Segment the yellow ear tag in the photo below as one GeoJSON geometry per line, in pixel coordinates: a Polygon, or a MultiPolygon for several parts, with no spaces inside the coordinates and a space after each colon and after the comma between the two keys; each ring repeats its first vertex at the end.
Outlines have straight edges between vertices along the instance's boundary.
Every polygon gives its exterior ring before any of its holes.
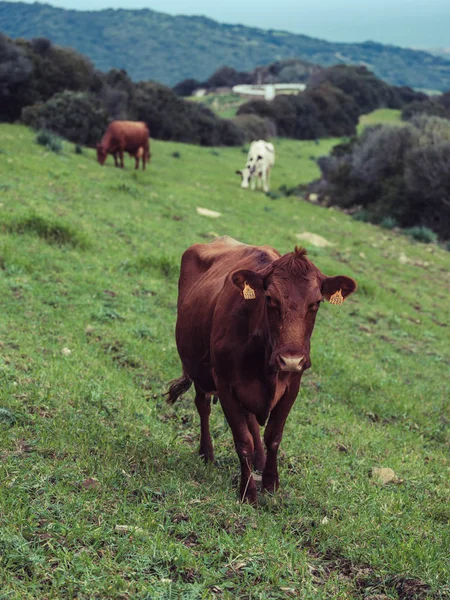
{"type": "Polygon", "coordinates": [[[340,289],[330,296],[329,303],[335,305],[341,305],[344,301],[344,297],[342,296],[341,289],[340,289]]]}
{"type": "Polygon", "coordinates": [[[255,299],[256,297],[255,291],[252,289],[248,283],[249,282],[245,282],[244,285],[243,291],[243,295],[244,299],[248,300],[251,299],[255,299]]]}

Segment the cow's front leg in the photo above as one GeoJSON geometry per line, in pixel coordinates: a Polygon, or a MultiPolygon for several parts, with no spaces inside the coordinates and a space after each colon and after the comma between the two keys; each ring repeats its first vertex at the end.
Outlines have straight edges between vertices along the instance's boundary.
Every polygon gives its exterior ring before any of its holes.
{"type": "Polygon", "coordinates": [[[262,477],[262,487],[263,491],[274,492],[279,488],[279,479],[277,463],[277,455],[287,417],[297,396],[300,384],[301,377],[299,375],[288,389],[272,411],[264,433],[264,439],[267,451],[266,463],[262,477]]]}
{"type": "Polygon", "coordinates": [[[119,167],[119,165],[117,157],[117,153],[115,151],[113,154],[115,167],[119,167]]]}
{"type": "Polygon", "coordinates": [[[264,172],[263,187],[265,193],[268,193],[270,189],[270,167],[268,167],[266,172],[264,172]]]}
{"type": "Polygon", "coordinates": [[[241,408],[237,403],[232,394],[219,388],[219,399],[221,403],[223,411],[232,431],[235,447],[240,461],[241,469],[240,492],[240,501],[252,504],[257,504],[257,491],[255,482],[252,476],[252,465],[254,453],[254,443],[252,434],[248,427],[247,418],[248,413],[241,408]]]}
{"type": "Polygon", "coordinates": [[[124,168],[124,154],[122,150],[119,150],[119,156],[120,164],[120,168],[124,168]]]}
{"type": "Polygon", "coordinates": [[[138,170],[139,168],[139,157],[137,156],[135,156],[135,170],[138,170]]]}
{"type": "Polygon", "coordinates": [[[266,459],[264,448],[261,439],[260,432],[260,428],[258,423],[254,414],[248,413],[247,420],[248,426],[253,438],[254,447],[253,464],[255,468],[259,471],[263,471],[265,465],[266,459]]]}

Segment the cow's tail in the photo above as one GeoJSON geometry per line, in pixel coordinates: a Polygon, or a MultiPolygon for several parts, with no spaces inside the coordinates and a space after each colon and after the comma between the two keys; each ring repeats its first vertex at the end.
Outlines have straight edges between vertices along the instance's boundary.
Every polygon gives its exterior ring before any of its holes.
{"type": "Polygon", "coordinates": [[[170,386],[168,391],[166,393],[167,398],[166,400],[168,404],[174,404],[179,397],[183,394],[188,391],[192,384],[192,381],[184,371],[181,377],[170,382],[170,386]]]}

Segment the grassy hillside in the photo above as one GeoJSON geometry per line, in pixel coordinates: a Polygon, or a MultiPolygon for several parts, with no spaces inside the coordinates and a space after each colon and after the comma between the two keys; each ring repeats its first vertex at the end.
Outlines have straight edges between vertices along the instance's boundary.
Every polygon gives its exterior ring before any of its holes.
{"type": "Polygon", "coordinates": [[[146,9],[136,10],[69,11],[44,4],[0,1],[0,30],[13,38],[22,37],[28,39],[44,36],[61,45],[72,47],[90,57],[99,69],[125,68],[134,80],[152,79],[172,85],[186,78],[206,79],[220,66],[225,65],[244,71],[285,58],[298,57],[320,65],[328,66],[339,63],[363,64],[389,83],[427,89],[446,90],[450,88],[450,62],[441,57],[420,51],[368,42],[355,44],[335,43],[283,31],[258,29],[237,25],[225,25],[203,17],[172,16],[146,9]]]}
{"type": "Polygon", "coordinates": [[[192,96],[187,98],[189,101],[200,102],[204,104],[222,118],[227,118],[229,119],[234,117],[240,105],[244,103],[247,99],[239,94],[211,94],[213,93],[202,96],[192,96]]]}
{"type": "MultiPolygon", "coordinates": [[[[449,253],[351,219],[347,215],[290,198],[275,199],[240,189],[235,170],[244,164],[245,154],[238,149],[210,149],[165,142],[152,143],[153,160],[147,171],[135,173],[130,158],[124,171],[96,164],[92,150],[78,155],[68,143],[59,156],[34,144],[34,134],[20,126],[0,125],[0,280],[2,297],[0,386],[0,599],[201,599],[450,598],[448,381],[449,253]],[[212,428],[218,464],[206,468],[196,455],[199,429],[191,394],[171,408],[162,399],[168,381],[181,372],[174,339],[179,258],[186,246],[226,233],[248,243],[270,243],[283,252],[290,251],[303,231],[320,234],[334,244],[325,249],[310,247],[310,256],[326,274],[348,274],[358,280],[359,291],[341,307],[322,306],[312,341],[312,364],[287,424],[281,452],[281,491],[263,499],[257,509],[238,504],[235,490],[239,464],[220,407],[214,406],[212,428]],[[385,485],[368,476],[374,466],[394,469],[396,481],[385,485]],[[196,214],[197,205],[223,213],[216,221],[196,214]]],[[[272,189],[309,181],[319,174],[313,158],[328,152],[334,140],[316,143],[277,140],[272,189]]]]}
{"type": "Polygon", "coordinates": [[[382,108],[384,109],[378,109],[368,114],[361,115],[359,119],[358,128],[358,134],[366,127],[380,124],[401,125],[404,123],[401,119],[401,110],[382,108]]]}

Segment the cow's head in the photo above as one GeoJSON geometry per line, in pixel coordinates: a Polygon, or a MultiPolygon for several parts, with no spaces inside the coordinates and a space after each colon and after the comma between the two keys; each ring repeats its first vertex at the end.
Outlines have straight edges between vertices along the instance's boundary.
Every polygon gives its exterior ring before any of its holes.
{"type": "Polygon", "coordinates": [[[255,175],[258,166],[258,162],[262,160],[262,156],[258,155],[254,156],[248,158],[247,163],[243,170],[236,171],[236,174],[239,174],[241,177],[241,187],[245,189],[248,188],[251,180],[255,175]]]}
{"type": "MultiPolygon", "coordinates": [[[[356,290],[355,280],[345,276],[327,277],[307,258],[305,249],[296,248],[294,252],[280,257],[261,273],[244,269],[231,274],[232,283],[241,290],[249,310],[250,328],[254,334],[263,333],[267,335],[270,347],[269,366],[275,370],[301,372],[311,366],[310,353],[310,340],[313,330],[317,313],[321,302],[330,300],[333,295],[340,292],[344,299],[356,290]]],[[[337,294],[332,300],[341,297],[337,294]]]]}
{"type": "Polygon", "coordinates": [[[97,151],[97,159],[99,164],[102,165],[104,164],[107,156],[107,152],[105,148],[99,143],[98,143],[96,147],[97,151]]]}

